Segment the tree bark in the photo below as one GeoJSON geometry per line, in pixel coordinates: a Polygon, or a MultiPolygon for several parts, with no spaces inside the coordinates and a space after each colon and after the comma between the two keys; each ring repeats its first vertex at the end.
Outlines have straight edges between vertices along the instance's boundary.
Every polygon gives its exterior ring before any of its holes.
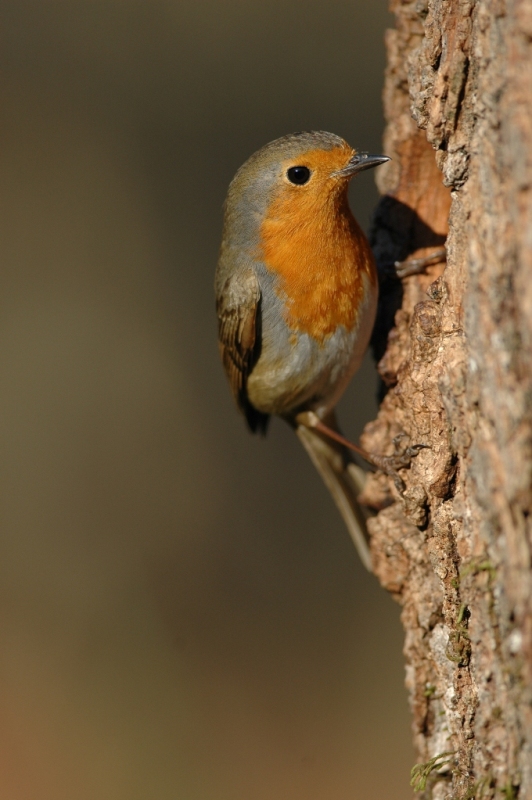
{"type": "Polygon", "coordinates": [[[532,0],[392,0],[397,28],[387,33],[388,63],[384,94],[387,125],[384,152],[394,160],[378,174],[383,197],[375,216],[372,239],[382,279],[381,306],[373,343],[386,391],[377,420],[366,427],[362,446],[374,452],[388,451],[394,435],[406,432],[411,443],[427,445],[403,474],[407,489],[402,497],[384,475],[371,476],[364,498],[380,511],[370,522],[374,568],[381,582],[403,606],[407,679],[419,765],[413,776],[413,787],[432,798],[532,798],[532,575],[531,570],[532,362],[532,0]],[[435,251],[446,239],[447,261],[427,268],[427,273],[397,281],[393,262],[435,251]]]}

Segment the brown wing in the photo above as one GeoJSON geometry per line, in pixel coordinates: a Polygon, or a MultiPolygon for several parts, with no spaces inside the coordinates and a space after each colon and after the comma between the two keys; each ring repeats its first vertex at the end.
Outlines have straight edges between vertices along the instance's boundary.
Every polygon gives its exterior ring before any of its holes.
{"type": "Polygon", "coordinates": [[[216,304],[218,319],[218,329],[219,343],[222,360],[236,403],[245,416],[253,433],[258,430],[265,432],[269,416],[254,408],[249,401],[247,394],[247,379],[260,354],[261,341],[260,328],[260,308],[261,296],[259,284],[255,273],[251,269],[241,271],[231,276],[223,285],[218,293],[216,304]]]}

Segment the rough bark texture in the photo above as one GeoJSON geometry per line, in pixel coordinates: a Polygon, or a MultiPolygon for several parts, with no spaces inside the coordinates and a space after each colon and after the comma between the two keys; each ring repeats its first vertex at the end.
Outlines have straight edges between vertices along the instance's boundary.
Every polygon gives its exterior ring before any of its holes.
{"type": "Polygon", "coordinates": [[[379,173],[384,196],[375,218],[373,244],[383,278],[381,313],[374,343],[387,391],[377,420],[366,428],[363,445],[374,452],[389,451],[391,437],[405,431],[412,443],[428,444],[405,473],[406,490],[402,499],[384,476],[373,476],[364,494],[380,511],[371,522],[373,559],[379,579],[403,606],[407,671],[416,747],[426,770],[418,769],[417,788],[432,798],[532,798],[532,575],[531,571],[532,355],[532,0],[393,0],[396,28],[387,35],[388,65],[385,89],[385,150],[394,160],[379,173]],[[447,261],[400,283],[391,275],[392,262],[432,251],[447,237],[447,261]]]}

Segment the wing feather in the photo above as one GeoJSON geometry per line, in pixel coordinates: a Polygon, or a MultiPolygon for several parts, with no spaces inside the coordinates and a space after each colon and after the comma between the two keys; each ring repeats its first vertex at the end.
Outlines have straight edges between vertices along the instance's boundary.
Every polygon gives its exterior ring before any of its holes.
{"type": "Polygon", "coordinates": [[[268,416],[254,408],[249,401],[247,394],[247,380],[260,354],[261,343],[260,316],[261,293],[257,276],[253,270],[247,269],[230,276],[220,288],[217,297],[218,332],[221,357],[236,403],[245,416],[252,431],[260,430],[265,433],[268,416]]]}

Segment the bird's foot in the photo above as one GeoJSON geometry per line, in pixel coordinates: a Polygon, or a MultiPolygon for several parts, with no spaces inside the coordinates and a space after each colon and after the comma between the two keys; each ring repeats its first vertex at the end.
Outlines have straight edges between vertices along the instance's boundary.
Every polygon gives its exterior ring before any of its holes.
{"type": "Polygon", "coordinates": [[[393,438],[394,454],[389,456],[385,456],[377,454],[368,454],[368,461],[380,470],[393,479],[394,484],[401,495],[405,492],[405,484],[398,472],[398,470],[409,467],[413,458],[417,456],[421,450],[429,446],[422,444],[412,445],[402,448],[400,443],[408,436],[404,432],[393,438]]]}
{"type": "Polygon", "coordinates": [[[351,442],[328,426],[324,424],[314,412],[302,412],[296,416],[296,423],[311,428],[336,441],[358,454],[371,465],[392,478],[398,491],[402,495],[405,490],[405,484],[397,470],[409,467],[413,458],[417,456],[422,449],[428,448],[428,445],[421,444],[411,445],[405,448],[401,448],[401,442],[408,436],[404,432],[393,438],[394,451],[393,455],[387,456],[371,453],[351,442]]]}
{"type": "Polygon", "coordinates": [[[436,250],[427,256],[400,261],[396,261],[394,265],[397,276],[402,279],[410,276],[424,272],[427,267],[436,264],[441,263],[446,261],[446,249],[443,247],[436,250]]]}

